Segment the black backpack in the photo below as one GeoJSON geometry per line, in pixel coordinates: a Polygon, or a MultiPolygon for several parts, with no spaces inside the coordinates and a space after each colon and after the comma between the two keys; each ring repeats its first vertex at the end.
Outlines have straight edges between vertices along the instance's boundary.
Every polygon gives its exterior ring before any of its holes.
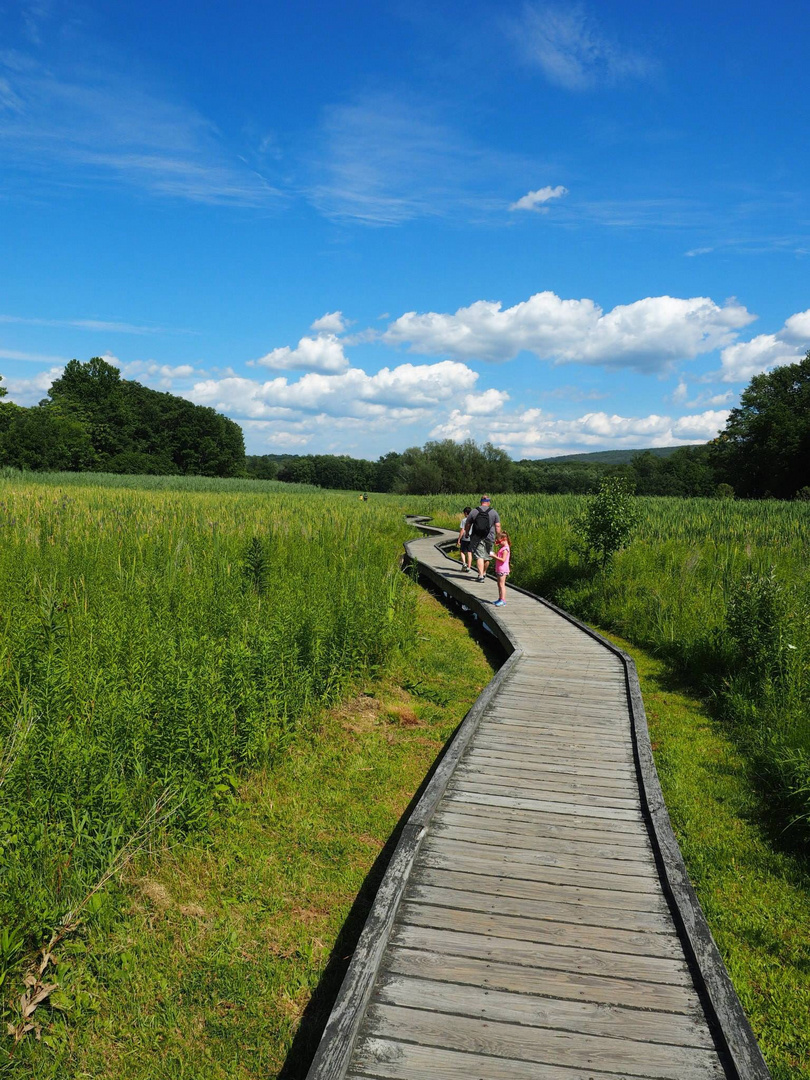
{"type": "Polygon", "coordinates": [[[485,511],[478,509],[471,528],[471,535],[486,538],[492,527],[491,510],[485,511]]]}

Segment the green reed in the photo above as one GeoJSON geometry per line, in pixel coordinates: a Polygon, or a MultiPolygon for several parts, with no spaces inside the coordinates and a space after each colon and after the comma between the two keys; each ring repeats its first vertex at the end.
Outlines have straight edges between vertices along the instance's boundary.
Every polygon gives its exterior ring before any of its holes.
{"type": "Polygon", "coordinates": [[[140,490],[76,478],[54,484],[13,477],[0,480],[0,746],[0,924],[23,934],[29,946],[42,942],[115,861],[159,805],[158,823],[175,832],[203,828],[233,789],[240,771],[272,760],[294,739],[306,736],[308,721],[364,674],[380,668],[411,640],[414,588],[397,567],[396,554],[407,532],[398,510],[336,494],[298,493],[252,482],[245,491],[227,484],[210,493],[184,483],[181,490],[161,490],[149,477],[140,490]]]}

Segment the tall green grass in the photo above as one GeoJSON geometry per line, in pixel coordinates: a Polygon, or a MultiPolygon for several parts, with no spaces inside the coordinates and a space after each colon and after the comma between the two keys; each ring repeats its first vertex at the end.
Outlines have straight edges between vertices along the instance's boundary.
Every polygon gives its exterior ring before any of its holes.
{"type": "Polygon", "coordinates": [[[174,491],[266,494],[271,493],[287,494],[302,492],[317,492],[321,490],[313,485],[281,482],[273,480],[259,480],[248,478],[227,478],[177,475],[136,475],[109,473],[22,471],[7,466],[0,468],[0,480],[23,482],[30,484],[68,488],[94,486],[153,491],[174,491]]]}
{"type": "MultiPolygon", "coordinates": [[[[800,502],[657,498],[638,498],[640,522],[631,544],[603,568],[593,566],[579,550],[574,523],[588,502],[586,496],[502,496],[493,501],[512,540],[512,582],[551,598],[580,618],[612,631],[663,658],[678,675],[713,700],[717,711],[754,759],[763,793],[779,827],[794,825],[794,832],[810,836],[810,653],[810,505],[800,502]]],[[[464,497],[427,497],[410,501],[414,512],[432,514],[445,523],[456,525],[464,497]]]]}
{"type": "Polygon", "coordinates": [[[0,949],[8,965],[22,950],[46,941],[148,825],[181,832],[201,828],[228,798],[239,771],[271,761],[294,739],[305,736],[308,717],[343,694],[354,680],[385,665],[394,651],[411,640],[414,587],[397,569],[396,554],[407,531],[397,508],[377,506],[339,495],[283,493],[251,482],[247,494],[219,482],[213,494],[184,483],[185,490],[163,490],[153,477],[139,490],[59,476],[59,484],[14,477],[0,480],[0,743],[0,922],[10,937],[0,949]]]}

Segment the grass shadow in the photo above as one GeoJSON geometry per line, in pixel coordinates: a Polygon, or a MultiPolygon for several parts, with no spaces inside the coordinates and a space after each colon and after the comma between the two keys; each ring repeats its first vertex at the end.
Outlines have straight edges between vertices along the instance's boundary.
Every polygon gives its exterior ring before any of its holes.
{"type": "Polygon", "coordinates": [[[454,739],[461,721],[437,756],[366,876],[339,934],[317,986],[304,1012],[292,1044],[276,1080],[303,1080],[311,1064],[379,887],[399,841],[403,829],[454,739]]]}

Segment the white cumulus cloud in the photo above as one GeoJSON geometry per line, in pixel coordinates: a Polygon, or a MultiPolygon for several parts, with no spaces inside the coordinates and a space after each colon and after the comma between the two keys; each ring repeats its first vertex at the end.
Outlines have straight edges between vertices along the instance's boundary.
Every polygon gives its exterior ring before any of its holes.
{"type": "Polygon", "coordinates": [[[320,333],[315,337],[301,337],[296,348],[285,346],[276,348],[257,360],[250,362],[250,366],[258,365],[279,370],[301,370],[313,372],[338,373],[346,371],[349,365],[341,342],[334,333],[320,333]]]}
{"type": "Polygon", "coordinates": [[[508,400],[510,395],[506,392],[492,388],[476,394],[468,394],[464,400],[464,408],[466,412],[475,415],[489,416],[500,411],[508,400]]]}
{"type": "Polygon", "coordinates": [[[29,407],[35,405],[46,396],[50,387],[55,380],[61,377],[63,370],[63,366],[55,366],[27,378],[21,378],[13,376],[4,377],[3,385],[8,391],[8,396],[2,400],[22,406],[29,407]]]}
{"type": "Polygon", "coordinates": [[[588,413],[574,419],[559,419],[538,409],[530,409],[493,422],[490,426],[489,439],[517,457],[539,457],[591,449],[618,448],[636,448],[704,442],[716,436],[725,423],[728,411],[709,411],[677,418],[653,413],[644,417],[629,417],[603,412],[588,413]]]}
{"type": "Polygon", "coordinates": [[[641,448],[666,445],[685,445],[704,442],[716,436],[725,423],[728,410],[709,410],[702,413],[674,418],[667,415],[652,414],[642,417],[627,417],[600,411],[588,413],[574,419],[560,419],[538,408],[490,418],[482,425],[481,418],[457,408],[431,431],[431,437],[461,440],[473,434],[480,440],[486,439],[504,448],[515,458],[552,456],[585,450],[616,448],[641,448]]]}
{"type": "Polygon", "coordinates": [[[347,323],[341,310],[333,312],[328,312],[321,317],[315,320],[311,325],[312,330],[329,334],[340,334],[346,329],[347,323]]]}
{"type": "Polygon", "coordinates": [[[724,382],[743,382],[760,373],[779,366],[795,363],[801,359],[810,346],[810,309],[789,317],[780,331],[774,334],[760,334],[746,342],[739,342],[728,345],[721,353],[721,368],[719,376],[724,382]]]}
{"type": "Polygon", "coordinates": [[[518,210],[541,211],[547,209],[545,205],[551,200],[556,199],[568,194],[568,189],[561,185],[554,187],[548,186],[529,192],[510,205],[509,210],[514,211],[518,210]]]}
{"type": "Polygon", "coordinates": [[[255,419],[290,418],[302,413],[321,413],[338,417],[388,418],[392,420],[407,420],[413,415],[434,408],[440,403],[472,391],[478,375],[464,364],[451,361],[425,365],[402,364],[394,368],[384,368],[372,375],[354,367],[341,374],[325,374],[309,372],[293,383],[283,376],[263,382],[238,376],[206,380],[196,383],[187,395],[193,401],[213,407],[230,415],[255,419]]]}
{"type": "Polygon", "coordinates": [[[511,359],[524,349],[556,363],[575,362],[650,371],[666,370],[673,362],[691,358],[735,342],[738,331],[756,317],[733,299],[720,306],[708,298],[648,297],[604,312],[592,299],[564,299],[546,290],[506,309],[501,302],[480,300],[451,314],[407,312],[391,323],[381,338],[390,345],[407,345],[411,352],[430,355],[447,354],[458,358],[497,361],[511,359]]]}

